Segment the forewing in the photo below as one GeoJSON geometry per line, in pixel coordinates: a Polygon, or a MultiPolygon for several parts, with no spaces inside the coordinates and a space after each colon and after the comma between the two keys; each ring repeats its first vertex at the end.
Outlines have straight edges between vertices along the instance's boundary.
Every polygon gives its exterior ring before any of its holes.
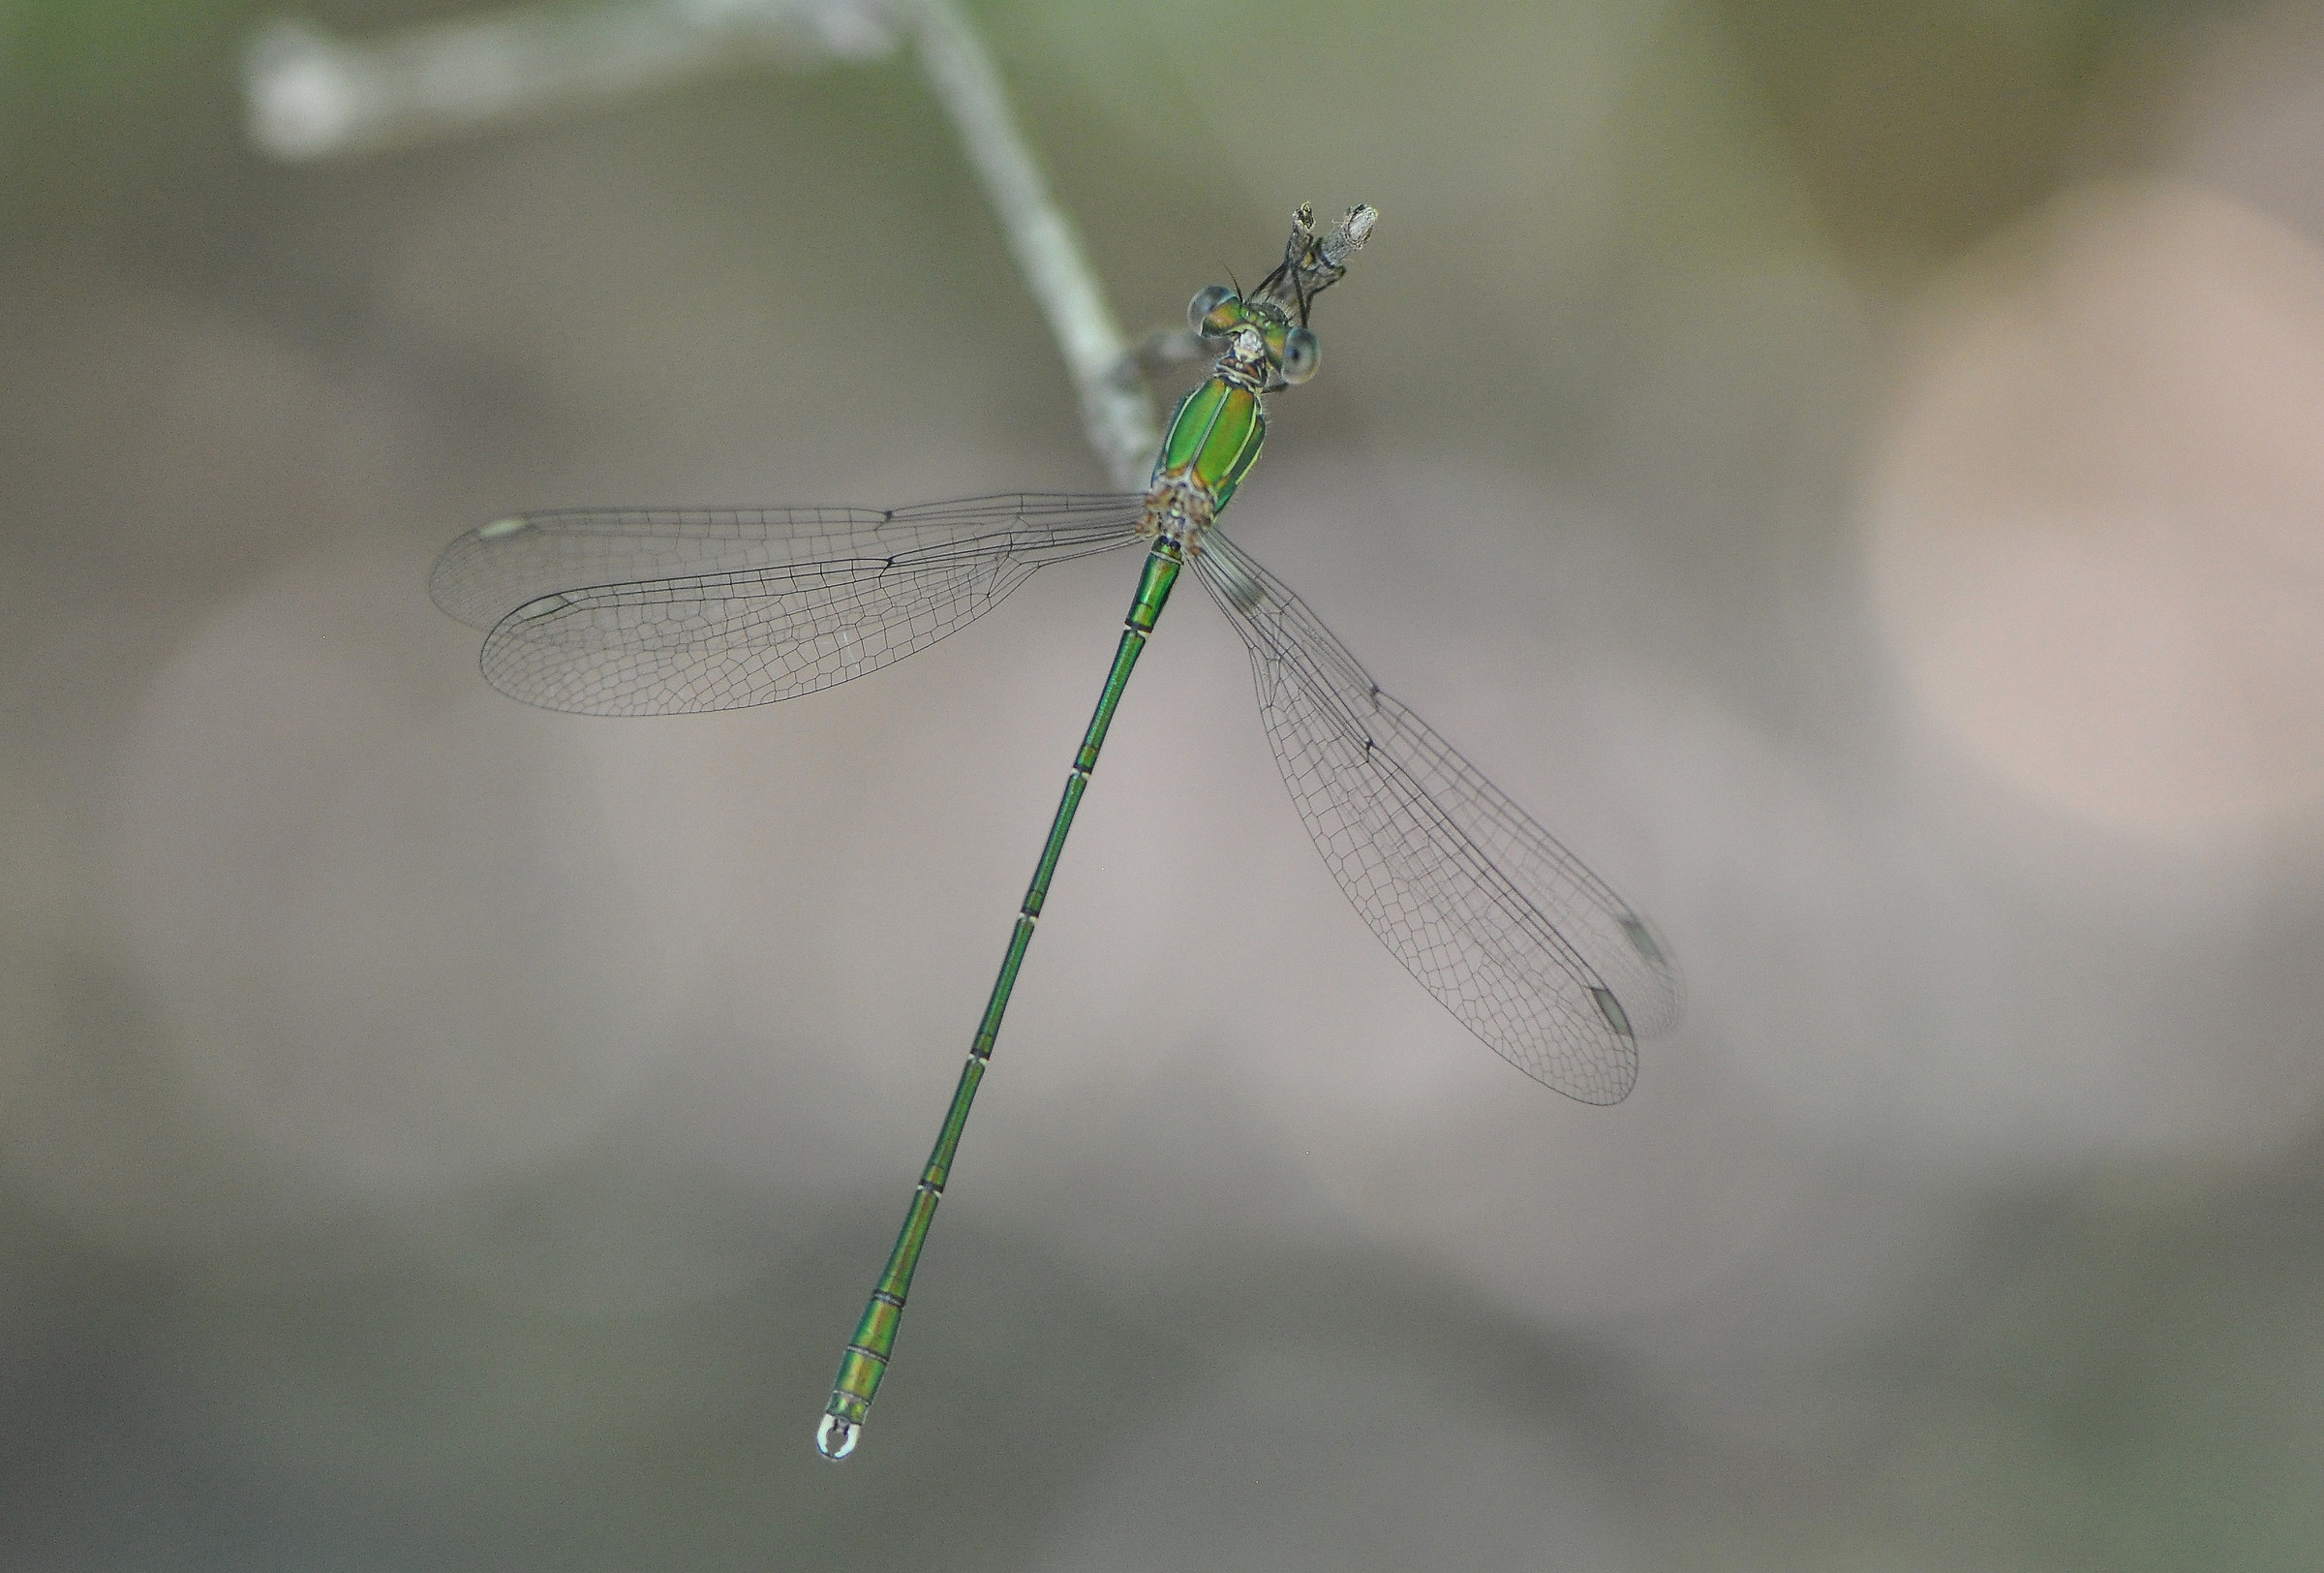
{"type": "Polygon", "coordinates": [[[1679,1008],[1677,978],[1664,948],[1642,918],[1410,710],[1381,689],[1305,603],[1215,529],[1203,539],[1197,571],[1250,649],[1263,722],[1296,806],[1329,867],[1369,927],[1421,983],[1491,1048],[1538,1081],[1586,1103],[1612,1103],[1627,1095],[1637,1073],[1636,1037],[1670,1026],[1679,1008]]]}
{"type": "Polygon", "coordinates": [[[1086,496],[1007,495],[880,510],[835,507],[778,509],[596,509],[548,512],[506,518],[459,537],[436,562],[430,594],[446,612],[487,632],[480,663],[488,680],[505,694],[548,709],[603,715],[670,714],[736,708],[784,699],[841,683],[925,648],[990,610],[1043,565],[1131,544],[1144,508],[1139,493],[1086,496]]]}

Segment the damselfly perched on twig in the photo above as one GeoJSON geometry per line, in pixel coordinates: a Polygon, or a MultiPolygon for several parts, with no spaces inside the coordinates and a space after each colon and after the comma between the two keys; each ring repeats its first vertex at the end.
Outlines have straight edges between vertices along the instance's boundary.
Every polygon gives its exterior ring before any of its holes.
{"type": "Polygon", "coordinates": [[[1636,1039],[1675,1019],[1679,990],[1666,950],[1636,912],[1410,710],[1381,689],[1307,606],[1215,526],[1263,446],[1266,395],[1312,377],[1321,352],[1307,322],[1316,296],[1341,279],[1378,216],[1359,205],[1327,234],[1300,208],[1281,264],[1246,294],[1214,285],[1193,298],[1190,325],[1221,350],[1208,378],[1180,401],[1145,493],[997,496],[897,509],[581,509],[505,517],[456,539],[434,566],[431,593],[443,610],[485,631],[482,670],[498,690],[544,708],[601,715],[662,715],[752,706],[826,689],[927,647],[990,610],[1043,565],[1144,544],[1145,560],[1116,656],[1075,760],[948,1111],[893,1251],[842,1360],[816,1444],[833,1461],[852,1453],[897,1337],[905,1296],[1069,831],[1130,674],[1181,571],[1189,567],[1248,647],[1265,726],[1300,815],[1346,895],[1394,956],[1473,1033],[1530,1077],[1585,1103],[1619,1101],[1636,1077],[1636,1039]]]}

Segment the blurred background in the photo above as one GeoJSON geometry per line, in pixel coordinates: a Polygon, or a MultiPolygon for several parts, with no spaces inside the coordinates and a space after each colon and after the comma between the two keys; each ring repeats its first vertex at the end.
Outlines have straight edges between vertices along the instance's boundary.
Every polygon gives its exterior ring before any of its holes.
{"type": "MultiPolygon", "coordinates": [[[[1661,925],[1688,972],[1689,1016],[1613,1110],[1562,1101],[1469,1038],[1371,940],[1306,842],[1255,719],[1241,646],[1197,596],[1160,627],[1066,856],[861,1452],[834,1470],[809,1438],[955,1077],[1135,575],[1117,557],[1053,570],[974,629],[872,680],[760,711],[640,723],[548,716],[496,696],[424,582],[454,532],[514,509],[624,502],[887,504],[1006,489],[1104,489],[1056,352],[909,57],[721,76],[362,156],[285,164],[248,140],[240,63],[271,9],[183,0],[16,0],[0,15],[0,1564],[21,1569],[560,1568],[2307,1569],[2324,1556],[2324,11],[2190,0],[1516,0],[1422,8],[1361,0],[983,0],[971,8],[1129,330],[1176,324],[1198,286],[1271,266],[1294,203],[1379,205],[1378,234],[1319,313],[1324,374],[1285,398],[1230,524],[1392,686],[1661,925]]],[[[300,16],[356,40],[485,12],[449,0],[316,0],[300,16]]]]}

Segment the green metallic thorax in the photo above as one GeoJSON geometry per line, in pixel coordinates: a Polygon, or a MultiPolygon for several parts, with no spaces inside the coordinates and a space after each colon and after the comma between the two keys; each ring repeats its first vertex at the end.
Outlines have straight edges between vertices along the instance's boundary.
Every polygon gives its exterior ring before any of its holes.
{"type": "Polygon", "coordinates": [[[1157,462],[1154,481],[1190,480],[1209,497],[1212,512],[1223,509],[1259,456],[1267,424],[1260,395],[1240,381],[1214,374],[1180,400],[1157,462]]]}

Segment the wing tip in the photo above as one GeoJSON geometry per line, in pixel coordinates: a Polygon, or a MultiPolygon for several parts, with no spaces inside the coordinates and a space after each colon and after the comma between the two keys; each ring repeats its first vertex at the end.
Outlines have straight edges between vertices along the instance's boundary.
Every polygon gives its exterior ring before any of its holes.
{"type": "Polygon", "coordinates": [[[505,540],[532,527],[530,516],[505,516],[461,533],[443,547],[431,566],[428,576],[429,598],[439,610],[469,627],[489,633],[509,610],[497,600],[487,605],[476,592],[476,586],[465,583],[463,571],[488,551],[493,542],[505,540]]]}
{"type": "Polygon", "coordinates": [[[1564,1073],[1556,1067],[1537,1069],[1518,1063],[1517,1067],[1535,1080],[1559,1095],[1591,1107],[1609,1107],[1625,1101],[1637,1085],[1639,1066],[1635,1041],[1625,1035],[1620,1039],[1628,1051],[1609,1060],[1602,1060],[1590,1064],[1585,1075],[1564,1073]]]}

